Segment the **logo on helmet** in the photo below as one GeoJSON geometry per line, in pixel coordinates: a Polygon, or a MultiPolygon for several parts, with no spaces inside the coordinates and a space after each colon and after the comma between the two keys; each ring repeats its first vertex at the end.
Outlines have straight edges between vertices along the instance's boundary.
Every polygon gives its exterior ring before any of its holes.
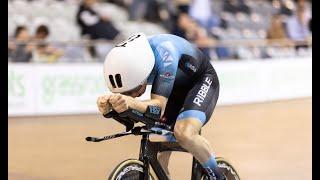
{"type": "Polygon", "coordinates": [[[140,37],[142,35],[138,34],[135,34],[137,35],[133,35],[126,40],[116,45],[115,47],[126,47],[127,44],[132,41],[140,37]]]}

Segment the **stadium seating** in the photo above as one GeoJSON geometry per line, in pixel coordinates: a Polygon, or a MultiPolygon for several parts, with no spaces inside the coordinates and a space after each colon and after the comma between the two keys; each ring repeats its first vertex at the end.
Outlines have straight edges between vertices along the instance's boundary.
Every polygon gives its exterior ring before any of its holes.
{"type": "MultiPolygon", "coordinates": [[[[8,37],[12,36],[15,29],[18,25],[26,25],[32,34],[37,26],[44,24],[48,26],[50,30],[49,40],[58,41],[77,41],[83,39],[80,34],[80,29],[76,23],[76,14],[78,7],[78,1],[35,0],[30,1],[24,0],[8,0],[8,37]]],[[[272,13],[275,10],[270,1],[262,0],[244,0],[245,4],[250,8],[250,13],[239,12],[235,13],[228,12],[223,10],[224,0],[213,0],[212,5],[213,13],[219,15],[227,24],[227,28],[219,27],[214,27],[210,32],[218,36],[220,40],[242,40],[265,39],[270,22],[272,13]]],[[[165,28],[158,24],[144,21],[129,21],[127,10],[114,4],[105,2],[99,2],[98,11],[103,14],[109,17],[117,28],[121,31],[124,36],[128,36],[135,32],[143,32],[148,35],[168,32],[165,28]]],[[[272,48],[261,49],[261,48],[252,49],[245,47],[240,48],[230,47],[230,52],[237,54],[241,58],[245,59],[254,57],[264,52],[270,56],[282,56],[283,54],[292,55],[293,50],[272,48]]],[[[103,47],[99,45],[98,54],[104,55],[109,47],[103,47]]],[[[79,51],[80,48],[70,48],[65,51],[79,51]]],[[[301,50],[302,54],[307,53],[301,50]]]]}
{"type": "MultiPolygon", "coordinates": [[[[50,30],[50,35],[49,39],[57,41],[64,41],[79,40],[81,39],[79,27],[76,24],[75,16],[78,6],[77,4],[60,1],[50,0],[36,0],[29,2],[22,0],[15,0],[11,1],[8,1],[8,31],[10,36],[18,25],[26,25],[32,33],[38,25],[43,24],[48,25],[50,30]]],[[[136,22],[128,21],[128,13],[122,8],[110,3],[105,3],[101,2],[99,6],[99,10],[104,14],[110,17],[113,22],[114,22],[115,26],[121,30],[126,37],[134,32],[141,31],[147,34],[162,33],[168,32],[164,28],[156,24],[145,22],[136,22]]]]}

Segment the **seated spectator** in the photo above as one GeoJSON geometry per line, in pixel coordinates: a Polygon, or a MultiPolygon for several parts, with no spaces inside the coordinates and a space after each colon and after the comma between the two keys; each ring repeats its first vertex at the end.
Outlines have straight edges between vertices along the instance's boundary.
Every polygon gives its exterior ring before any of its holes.
{"type": "MultiPolygon", "coordinates": [[[[291,40],[298,41],[307,42],[310,37],[311,34],[310,33],[308,25],[309,19],[306,15],[304,6],[298,6],[296,11],[294,15],[287,20],[287,30],[288,36],[291,40]]],[[[309,47],[307,46],[309,45],[296,45],[296,49],[309,47]]]]}
{"type": "MultiPolygon", "coordinates": [[[[116,28],[108,17],[99,12],[97,0],[82,0],[82,2],[80,6],[76,15],[77,22],[81,29],[81,33],[83,36],[87,36],[89,39],[94,40],[100,39],[103,40],[111,40],[120,39],[121,35],[120,31],[116,28]]],[[[107,45],[101,44],[103,45],[89,46],[88,49],[90,53],[93,58],[98,58],[100,62],[103,58],[101,57],[106,55],[108,48],[107,45]],[[103,49],[103,51],[100,50],[103,49]]]]}
{"type": "Polygon", "coordinates": [[[161,21],[160,14],[160,7],[159,3],[155,0],[148,0],[146,4],[146,12],[144,16],[144,19],[147,21],[156,23],[161,21]]]}
{"type": "MultiPolygon", "coordinates": [[[[192,21],[193,21],[188,14],[189,6],[185,4],[178,4],[177,6],[178,12],[176,16],[173,16],[174,23],[174,27],[172,28],[171,33],[172,34],[179,36],[183,38],[187,39],[190,37],[187,37],[187,31],[191,32],[193,30],[191,25],[193,24],[192,21]]],[[[189,32],[188,34],[190,34],[189,32]]]]}
{"type": "Polygon", "coordinates": [[[160,4],[160,8],[159,13],[161,20],[161,25],[169,32],[171,32],[175,26],[175,19],[174,21],[176,14],[177,10],[175,5],[173,1],[166,1],[161,3],[160,4]]]}
{"type": "Polygon", "coordinates": [[[175,20],[175,25],[172,30],[171,33],[175,35],[179,36],[186,39],[187,38],[186,35],[186,30],[187,30],[191,20],[190,20],[188,15],[185,13],[181,13],[179,14],[174,18],[175,20]]]}
{"type": "Polygon", "coordinates": [[[45,25],[39,25],[36,30],[34,38],[34,40],[43,41],[47,39],[49,35],[50,31],[49,33],[49,28],[45,25]]]}
{"type": "Polygon", "coordinates": [[[28,30],[25,26],[18,26],[15,31],[13,40],[9,40],[8,45],[8,55],[12,62],[30,62],[30,61],[32,57],[32,49],[33,49],[32,45],[28,43],[30,39],[30,36],[28,30]]]}
{"type": "MultiPolygon", "coordinates": [[[[293,44],[289,41],[288,40],[286,32],[282,14],[279,12],[273,15],[272,15],[270,23],[268,29],[266,38],[267,38],[268,47],[276,47],[281,51],[287,48],[292,48],[293,46],[293,44]]],[[[261,54],[261,58],[269,58],[274,56],[273,52],[269,50],[269,52],[267,47],[262,47],[260,48],[261,54]]]]}
{"type": "Polygon", "coordinates": [[[201,27],[194,21],[191,18],[188,14],[183,12],[183,13],[178,14],[176,18],[176,26],[172,32],[171,33],[189,40],[199,47],[203,52],[205,54],[209,57],[209,47],[215,44],[215,39],[208,36],[208,35],[205,29],[201,27]]]}
{"type": "Polygon", "coordinates": [[[284,24],[283,23],[281,16],[279,13],[277,13],[272,16],[270,24],[268,30],[267,35],[267,39],[279,40],[280,39],[287,39],[287,37],[284,24]]]}
{"type": "Polygon", "coordinates": [[[39,25],[41,26],[37,27],[36,32],[33,38],[33,40],[37,42],[38,43],[36,46],[34,53],[34,61],[39,62],[55,62],[63,55],[63,51],[47,43],[46,41],[50,33],[48,27],[45,25],[39,25]]]}
{"type": "Polygon", "coordinates": [[[97,39],[114,40],[120,33],[118,29],[116,29],[116,28],[108,17],[100,15],[96,9],[96,0],[82,0],[82,3],[81,3],[76,16],[77,22],[81,29],[81,34],[84,35],[88,35],[90,39],[97,39]]]}

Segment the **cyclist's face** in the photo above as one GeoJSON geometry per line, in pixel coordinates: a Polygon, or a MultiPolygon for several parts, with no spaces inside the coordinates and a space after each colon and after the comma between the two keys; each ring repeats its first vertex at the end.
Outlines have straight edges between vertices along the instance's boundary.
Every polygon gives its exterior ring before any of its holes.
{"type": "Polygon", "coordinates": [[[138,89],[133,90],[133,91],[122,93],[122,94],[133,97],[136,98],[134,97],[139,97],[144,93],[146,89],[147,83],[143,83],[145,84],[139,86],[138,89]]]}

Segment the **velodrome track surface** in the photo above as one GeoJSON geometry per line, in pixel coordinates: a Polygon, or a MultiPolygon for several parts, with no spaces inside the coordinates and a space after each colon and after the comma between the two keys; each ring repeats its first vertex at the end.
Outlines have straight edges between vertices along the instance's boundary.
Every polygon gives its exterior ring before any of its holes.
{"type": "MultiPolygon", "coordinates": [[[[311,108],[312,99],[302,99],[267,103],[217,107],[211,120],[203,129],[203,134],[212,144],[217,154],[229,159],[236,167],[243,180],[271,180],[275,179],[290,180],[311,180],[311,157],[312,121],[311,108]]],[[[124,130],[122,125],[110,119],[105,119],[98,115],[73,115],[75,116],[37,117],[9,118],[8,126],[9,134],[9,157],[8,164],[9,170],[8,174],[10,180],[83,180],[104,179],[119,162],[127,158],[137,157],[139,150],[139,138],[135,136],[129,136],[98,143],[90,143],[83,140],[87,136],[103,136],[124,130]]],[[[185,180],[190,179],[191,169],[191,156],[186,153],[173,153],[169,166],[174,180],[185,180]]]]}

